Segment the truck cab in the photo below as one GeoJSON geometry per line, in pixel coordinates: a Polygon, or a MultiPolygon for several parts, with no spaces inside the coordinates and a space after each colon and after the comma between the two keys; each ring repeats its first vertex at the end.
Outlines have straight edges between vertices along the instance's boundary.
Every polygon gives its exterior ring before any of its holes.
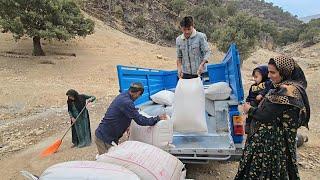
{"type": "MultiPolygon", "coordinates": [[[[174,132],[172,145],[164,149],[186,163],[204,163],[213,160],[217,160],[221,161],[233,159],[241,156],[244,145],[244,120],[241,113],[239,112],[238,107],[244,99],[244,95],[240,67],[240,57],[236,45],[232,44],[225,56],[219,64],[208,64],[202,79],[205,89],[213,83],[222,82],[227,82],[232,90],[230,98],[226,100],[219,100],[213,101],[206,98],[206,120],[208,129],[208,133],[203,134],[191,133],[184,133],[174,132]]],[[[153,103],[150,96],[162,90],[167,90],[174,91],[178,81],[177,70],[172,71],[133,67],[118,65],[117,68],[120,92],[127,91],[132,82],[141,82],[144,86],[145,90],[143,94],[135,103],[136,107],[151,115],[158,115],[166,111],[166,106],[153,103]]]]}

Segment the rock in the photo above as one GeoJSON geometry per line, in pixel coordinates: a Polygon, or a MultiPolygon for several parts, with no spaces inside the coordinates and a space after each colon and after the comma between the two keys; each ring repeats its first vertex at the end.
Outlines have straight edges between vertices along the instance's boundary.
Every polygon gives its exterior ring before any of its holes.
{"type": "Polygon", "coordinates": [[[23,148],[17,147],[15,147],[11,149],[11,152],[13,152],[21,150],[23,148]]]}
{"type": "Polygon", "coordinates": [[[170,59],[168,57],[164,57],[163,60],[168,61],[170,59]]]}
{"type": "Polygon", "coordinates": [[[155,56],[158,58],[156,59],[163,59],[163,57],[164,56],[160,55],[155,56]]]}
{"type": "Polygon", "coordinates": [[[37,136],[42,134],[46,131],[39,129],[41,130],[36,130],[35,132],[35,136],[36,134],[37,136]]]}
{"type": "Polygon", "coordinates": [[[308,142],[308,137],[300,134],[298,132],[297,137],[297,147],[301,147],[305,142],[308,142]]]}
{"type": "Polygon", "coordinates": [[[35,135],[35,131],[37,130],[32,130],[26,135],[31,136],[35,135]]]}
{"type": "Polygon", "coordinates": [[[299,156],[304,157],[306,157],[305,153],[301,152],[299,152],[299,156]]]}
{"type": "Polygon", "coordinates": [[[310,55],[310,57],[318,57],[318,53],[316,52],[312,52],[310,55]]]}
{"type": "Polygon", "coordinates": [[[303,161],[297,163],[303,168],[306,169],[312,169],[312,165],[310,163],[303,161]]]}
{"type": "Polygon", "coordinates": [[[258,64],[259,63],[255,60],[252,60],[253,65],[254,64],[258,64]]]}

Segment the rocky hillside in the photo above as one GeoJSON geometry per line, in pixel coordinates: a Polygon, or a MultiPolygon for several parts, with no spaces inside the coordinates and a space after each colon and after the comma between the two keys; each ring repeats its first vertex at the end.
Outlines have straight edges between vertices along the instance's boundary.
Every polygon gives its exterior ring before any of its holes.
{"type": "Polygon", "coordinates": [[[277,27],[285,29],[290,28],[295,28],[303,23],[301,21],[296,17],[298,16],[294,16],[288,12],[284,11],[281,7],[273,5],[274,4],[270,2],[270,3],[258,0],[242,0],[238,1],[234,1],[237,7],[241,11],[251,14],[260,18],[269,23],[274,23],[277,27]]]}
{"type": "Polygon", "coordinates": [[[319,19],[320,18],[320,14],[316,14],[318,15],[314,15],[300,18],[299,19],[304,22],[307,23],[313,19],[319,19]]]}
{"type": "Polygon", "coordinates": [[[167,7],[165,1],[163,0],[152,1],[148,0],[144,1],[132,1],[118,0],[114,1],[110,0],[94,0],[92,1],[86,1],[83,5],[83,9],[89,14],[94,16],[107,23],[111,26],[121,31],[142,39],[146,40],[153,43],[163,43],[172,40],[177,33],[177,27],[175,23],[178,18],[178,15],[167,7]]]}
{"type": "Polygon", "coordinates": [[[228,18],[234,16],[239,12],[243,12],[249,15],[257,17],[266,23],[273,24],[278,28],[282,30],[296,27],[302,22],[288,12],[284,12],[280,7],[275,6],[271,3],[267,3],[263,1],[255,0],[228,1],[226,0],[154,0],[133,0],[129,1],[125,0],[93,0],[89,1],[84,1],[82,4],[83,9],[90,14],[106,22],[117,29],[153,43],[168,44],[173,44],[176,36],[179,34],[178,23],[182,16],[187,15],[193,15],[197,21],[202,23],[195,24],[199,30],[206,33],[210,41],[214,42],[213,34],[215,30],[227,23],[228,18]]]}

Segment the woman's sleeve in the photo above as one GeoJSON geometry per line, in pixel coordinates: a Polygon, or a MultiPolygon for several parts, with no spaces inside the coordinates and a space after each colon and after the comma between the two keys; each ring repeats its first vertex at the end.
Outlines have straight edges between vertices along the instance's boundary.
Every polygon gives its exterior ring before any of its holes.
{"type": "Polygon", "coordinates": [[[262,106],[258,107],[251,107],[249,111],[248,112],[248,116],[256,120],[257,121],[264,123],[269,123],[276,122],[278,117],[282,117],[284,111],[288,109],[288,107],[287,105],[271,103],[270,101],[266,101],[262,106]]]}
{"type": "Polygon", "coordinates": [[[92,102],[96,100],[96,97],[94,96],[88,95],[84,95],[84,96],[86,100],[89,99],[91,100],[89,101],[92,102]],[[90,98],[91,98],[92,99],[90,99],[90,98]]]}

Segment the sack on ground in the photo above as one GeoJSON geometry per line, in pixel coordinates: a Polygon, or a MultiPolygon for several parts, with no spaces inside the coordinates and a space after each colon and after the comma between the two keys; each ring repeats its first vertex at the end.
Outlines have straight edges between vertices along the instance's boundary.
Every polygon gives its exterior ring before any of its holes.
{"type": "MultiPolygon", "coordinates": [[[[134,141],[138,141],[142,142],[156,146],[160,148],[163,148],[168,147],[169,144],[172,143],[173,135],[173,123],[169,116],[166,117],[169,119],[159,121],[156,125],[152,126],[141,126],[139,125],[134,121],[131,122],[129,140],[134,141]]],[[[143,115],[146,117],[151,117],[142,111],[139,113],[143,115]]]]}
{"type": "Polygon", "coordinates": [[[178,159],[172,155],[154,146],[140,142],[134,141],[127,141],[117,146],[113,147],[106,153],[98,156],[97,161],[110,163],[118,165],[125,167],[135,173],[143,180],[169,180],[167,179],[176,180],[185,179],[185,171],[183,171],[184,166],[182,162],[178,159]]]}
{"type": "Polygon", "coordinates": [[[158,104],[171,106],[173,104],[174,100],[174,93],[170,91],[167,90],[163,90],[155,94],[150,96],[150,97],[152,100],[154,102],[158,104]]]}
{"type": "Polygon", "coordinates": [[[186,133],[204,133],[208,132],[206,121],[205,110],[205,101],[204,88],[200,78],[196,78],[192,79],[179,79],[175,92],[175,99],[173,109],[173,113],[172,118],[174,125],[174,130],[179,132],[186,133]]]}
{"type": "Polygon", "coordinates": [[[224,82],[219,82],[211,85],[205,90],[205,94],[206,98],[210,99],[211,100],[225,100],[229,98],[231,94],[232,89],[230,88],[228,83],[224,82]]]}
{"type": "Polygon", "coordinates": [[[52,166],[45,170],[39,178],[39,180],[68,180],[72,179],[79,180],[103,180],[107,179],[118,180],[138,180],[140,179],[136,174],[129,170],[124,167],[118,165],[101,162],[93,161],[71,161],[57,164],[52,166]]]}

